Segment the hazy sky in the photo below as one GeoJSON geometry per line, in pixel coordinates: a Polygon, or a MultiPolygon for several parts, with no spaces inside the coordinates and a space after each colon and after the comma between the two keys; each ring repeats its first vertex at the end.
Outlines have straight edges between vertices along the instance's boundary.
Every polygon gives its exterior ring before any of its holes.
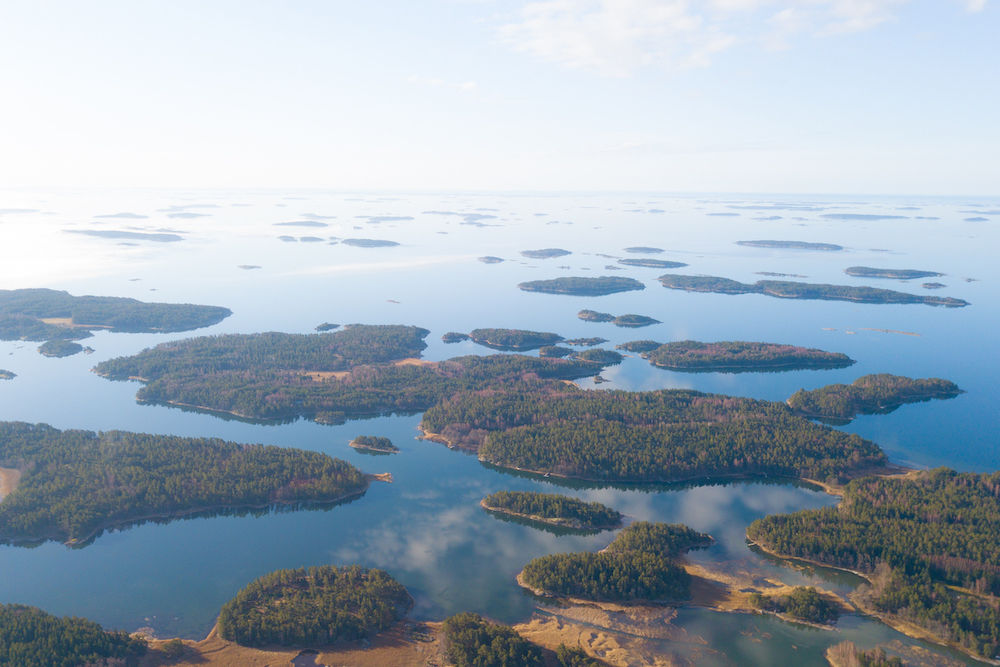
{"type": "Polygon", "coordinates": [[[0,186],[64,185],[305,187],[394,190],[593,190],[1000,194],[1000,2],[985,0],[487,0],[361,1],[311,0],[3,0],[0,11],[0,186]]]}

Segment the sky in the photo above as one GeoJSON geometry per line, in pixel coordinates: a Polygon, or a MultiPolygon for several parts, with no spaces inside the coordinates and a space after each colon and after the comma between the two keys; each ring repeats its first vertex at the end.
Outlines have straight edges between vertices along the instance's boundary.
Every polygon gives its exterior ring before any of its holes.
{"type": "Polygon", "coordinates": [[[0,187],[259,187],[394,191],[607,191],[1000,195],[1000,0],[180,0],[6,0],[0,4],[0,187]]]}

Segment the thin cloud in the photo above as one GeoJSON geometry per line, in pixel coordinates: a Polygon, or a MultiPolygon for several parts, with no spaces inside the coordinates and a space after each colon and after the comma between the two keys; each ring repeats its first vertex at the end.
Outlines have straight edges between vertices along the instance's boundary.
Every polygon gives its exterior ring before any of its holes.
{"type": "Polygon", "coordinates": [[[443,88],[457,90],[463,92],[473,92],[477,90],[478,86],[475,81],[454,82],[448,81],[439,78],[414,75],[407,77],[407,82],[411,84],[437,88],[443,88]]]}

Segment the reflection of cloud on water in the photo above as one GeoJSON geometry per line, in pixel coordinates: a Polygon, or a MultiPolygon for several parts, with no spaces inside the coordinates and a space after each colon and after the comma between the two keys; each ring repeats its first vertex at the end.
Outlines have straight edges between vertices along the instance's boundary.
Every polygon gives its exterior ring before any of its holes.
{"type": "Polygon", "coordinates": [[[476,255],[449,255],[447,256],[435,256],[421,257],[404,260],[381,262],[364,262],[310,267],[281,274],[283,276],[322,275],[345,273],[363,273],[412,268],[427,266],[465,263],[475,259],[476,255]]]}

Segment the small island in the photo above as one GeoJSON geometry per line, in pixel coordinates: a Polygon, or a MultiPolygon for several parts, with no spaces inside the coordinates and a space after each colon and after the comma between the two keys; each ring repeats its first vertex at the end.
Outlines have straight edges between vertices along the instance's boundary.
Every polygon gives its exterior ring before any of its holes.
{"type": "Polygon", "coordinates": [[[469,338],[476,343],[494,349],[509,351],[527,351],[554,344],[563,340],[562,336],[555,333],[515,329],[489,328],[476,328],[469,333],[469,338]]]}
{"type": "Polygon", "coordinates": [[[522,291],[579,296],[603,296],[616,293],[645,289],[645,285],[641,282],[632,278],[620,276],[603,276],[599,277],[564,277],[553,279],[522,282],[518,286],[522,291]]]}
{"type": "Polygon", "coordinates": [[[629,266],[649,268],[669,269],[689,266],[683,262],[663,260],[651,258],[626,258],[624,259],[619,259],[617,263],[629,266]]]}
{"type": "Polygon", "coordinates": [[[384,571],[356,566],[339,567],[328,565],[324,566],[275,571],[252,582],[222,607],[218,622],[218,634],[224,639],[249,647],[327,645],[340,641],[368,638],[388,629],[401,620],[413,605],[413,600],[405,588],[384,571]]]}
{"type": "Polygon", "coordinates": [[[301,220],[299,221],[291,221],[274,223],[275,226],[299,227],[320,228],[329,227],[328,223],[312,220],[301,220]]]}
{"type": "Polygon", "coordinates": [[[592,601],[626,603],[658,603],[682,601],[690,598],[691,576],[676,560],[688,550],[709,546],[713,540],[710,536],[679,524],[637,522],[624,529],[606,549],[597,553],[586,552],[555,554],[540,557],[528,562],[517,581],[537,594],[592,601]]]}
{"type": "Polygon", "coordinates": [[[574,354],[574,350],[568,347],[552,345],[547,345],[539,348],[538,352],[540,357],[553,358],[564,358],[573,354],[574,354]]]}
{"type": "Polygon", "coordinates": [[[486,496],[480,503],[483,508],[494,513],[521,518],[528,521],[585,532],[596,532],[613,529],[620,526],[623,518],[620,513],[598,502],[587,502],[563,495],[529,492],[500,491],[486,496]]]}
{"type": "Polygon", "coordinates": [[[921,286],[926,289],[941,289],[947,287],[947,285],[943,283],[937,282],[924,282],[921,286]]]}
{"type": "Polygon", "coordinates": [[[746,240],[736,242],[737,245],[760,248],[774,248],[804,250],[831,251],[838,251],[843,250],[843,246],[829,243],[779,240],[746,240]]]}
{"type": "Polygon", "coordinates": [[[0,369],[0,380],[10,380],[16,378],[17,374],[11,371],[4,369],[0,369]]]}
{"type": "Polygon", "coordinates": [[[742,283],[731,279],[709,276],[698,276],[675,274],[665,274],[658,278],[665,288],[694,292],[703,292],[725,294],[761,294],[780,298],[814,300],[833,300],[875,304],[924,304],[933,306],[960,307],[970,305],[966,300],[948,297],[925,296],[872,287],[806,283],[787,281],[761,280],[753,284],[742,283]]]}
{"type": "Polygon", "coordinates": [[[377,436],[358,436],[352,440],[349,444],[352,448],[372,452],[390,454],[399,452],[399,448],[394,445],[389,438],[377,436]]]}
{"type": "Polygon", "coordinates": [[[910,269],[893,269],[877,268],[861,266],[852,266],[844,270],[845,274],[858,277],[909,280],[919,278],[926,278],[943,276],[943,273],[931,271],[910,269]]]}
{"type": "Polygon", "coordinates": [[[478,262],[479,261],[486,264],[495,264],[500,263],[504,261],[504,259],[499,257],[493,256],[483,256],[478,258],[478,262]]]}
{"type": "Polygon", "coordinates": [[[607,350],[600,348],[591,348],[578,352],[574,353],[573,358],[576,360],[595,364],[603,367],[620,364],[624,357],[619,353],[612,350],[607,350]]]}
{"type": "Polygon", "coordinates": [[[84,351],[84,347],[78,343],[69,340],[61,339],[52,339],[41,344],[38,348],[38,352],[44,356],[56,358],[71,356],[80,352],[84,351]]]}
{"type": "Polygon", "coordinates": [[[67,229],[63,232],[101,238],[134,241],[169,242],[176,242],[185,240],[181,235],[171,233],[145,232],[118,230],[105,230],[91,229],[75,230],[67,229]]]}
{"type": "Polygon", "coordinates": [[[21,471],[20,480],[0,505],[0,541],[27,545],[55,538],[73,546],[85,544],[107,528],[120,527],[155,518],[170,518],[231,508],[265,508],[280,504],[331,503],[362,495],[368,487],[369,478],[344,461],[315,452],[259,445],[247,445],[207,438],[192,438],[113,431],[99,433],[75,430],[61,431],[40,423],[0,422],[0,466],[21,471]]]}
{"type": "Polygon", "coordinates": [[[917,625],[926,635],[982,658],[991,658],[1000,652],[1000,577],[997,566],[1000,561],[1000,474],[959,473],[944,468],[893,477],[869,477],[852,481],[843,491],[843,499],[838,506],[770,516],[753,522],[746,531],[750,540],[774,555],[852,571],[865,577],[871,583],[858,589],[850,598],[864,611],[911,635],[917,625]]]}
{"type": "Polygon", "coordinates": [[[338,324],[327,322],[323,322],[315,327],[314,331],[321,332],[326,332],[334,330],[341,326],[338,324]]]}
{"type": "Polygon", "coordinates": [[[612,314],[588,309],[584,309],[577,312],[577,317],[582,320],[592,322],[612,322],[616,317],[612,314]]]}
{"type": "Polygon", "coordinates": [[[792,409],[807,417],[846,423],[859,414],[884,414],[893,411],[904,404],[939,399],[954,398],[963,392],[955,383],[939,378],[914,379],[890,374],[873,374],[860,377],[851,384],[833,384],[809,391],[801,389],[792,395],[787,402],[792,409]]]}
{"type": "Polygon", "coordinates": [[[780,595],[766,595],[759,593],[751,594],[749,601],[752,606],[762,611],[776,614],[780,616],[812,624],[827,626],[833,623],[839,618],[841,610],[841,604],[836,600],[822,594],[813,587],[798,586],[792,589],[788,594],[780,595]]]}
{"type": "Polygon", "coordinates": [[[348,238],[341,241],[342,244],[355,247],[366,248],[378,248],[399,246],[400,244],[397,242],[389,240],[376,239],[358,238],[348,238]]]}
{"type": "Polygon", "coordinates": [[[638,328],[660,323],[660,321],[647,316],[632,313],[616,316],[612,314],[585,309],[578,312],[577,317],[582,320],[593,322],[610,322],[619,327],[626,328],[638,328]]]}
{"type": "Polygon", "coordinates": [[[848,367],[856,362],[844,354],[783,344],[740,341],[723,341],[707,343],[687,340],[663,344],[651,349],[646,349],[651,341],[638,341],[626,345],[634,346],[637,342],[642,349],[626,348],[638,352],[654,366],[671,370],[691,372],[730,372],[794,370],[813,368],[829,369],[848,367]]]}
{"type": "Polygon", "coordinates": [[[560,257],[572,254],[570,251],[558,248],[545,248],[547,249],[528,250],[520,251],[522,256],[533,259],[544,259],[560,257]]]}
{"type": "Polygon", "coordinates": [[[658,348],[662,345],[660,342],[649,340],[638,340],[636,341],[630,341],[616,345],[616,349],[624,350],[629,352],[640,353],[644,353],[649,352],[658,348]]]}
{"type": "Polygon", "coordinates": [[[626,252],[636,254],[656,254],[664,252],[664,249],[656,247],[642,246],[625,247],[624,250],[626,252]]]}
{"type": "Polygon", "coordinates": [[[465,341],[470,340],[470,336],[467,334],[459,332],[447,332],[441,336],[441,340],[446,344],[452,344],[465,341]]]}
{"type": "Polygon", "coordinates": [[[562,342],[567,345],[583,347],[590,347],[602,344],[608,342],[608,339],[597,337],[582,337],[580,338],[566,339],[562,342]]]}

